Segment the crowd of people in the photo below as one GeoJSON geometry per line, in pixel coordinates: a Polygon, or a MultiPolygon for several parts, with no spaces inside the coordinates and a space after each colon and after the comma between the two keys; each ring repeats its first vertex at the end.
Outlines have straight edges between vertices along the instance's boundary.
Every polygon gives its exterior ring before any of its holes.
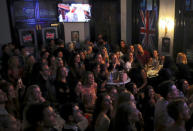
{"type": "Polygon", "coordinates": [[[122,39],[119,44],[119,48],[112,48],[106,40],[105,41],[100,33],[95,42],[87,41],[81,45],[73,43],[65,44],[63,40],[50,40],[49,44],[41,49],[38,57],[28,53],[26,47],[17,48],[11,43],[3,45],[2,50],[1,65],[0,88],[0,131],[94,131],[165,131],[169,130],[174,131],[189,131],[193,130],[193,91],[191,87],[193,78],[193,73],[187,62],[186,54],[181,52],[177,54],[177,59],[167,56],[161,56],[157,50],[150,51],[144,50],[140,44],[128,45],[122,39]],[[124,77],[130,78],[130,82],[119,85],[108,85],[109,81],[116,83],[117,79],[112,80],[111,72],[122,72],[123,76],[118,79],[124,82],[124,77]],[[148,78],[147,70],[159,69],[159,73],[154,77],[148,78]]]}

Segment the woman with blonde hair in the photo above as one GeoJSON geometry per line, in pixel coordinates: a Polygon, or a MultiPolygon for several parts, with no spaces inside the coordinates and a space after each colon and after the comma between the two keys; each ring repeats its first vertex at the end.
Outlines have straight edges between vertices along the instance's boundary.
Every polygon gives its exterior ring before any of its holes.
{"type": "Polygon", "coordinates": [[[176,64],[181,64],[179,63],[186,64],[187,64],[187,59],[186,54],[185,54],[181,52],[180,51],[177,55],[176,62],[176,64]]]}
{"type": "Polygon", "coordinates": [[[103,59],[106,65],[107,64],[109,63],[109,57],[108,52],[106,48],[107,47],[102,47],[101,52],[103,59]]]}
{"type": "Polygon", "coordinates": [[[177,78],[180,79],[186,79],[191,85],[192,83],[192,76],[193,72],[191,72],[191,70],[187,62],[187,59],[186,54],[185,54],[181,52],[180,51],[177,55],[176,62],[177,68],[178,66],[177,78]]]}
{"type": "Polygon", "coordinates": [[[40,103],[45,102],[45,101],[44,97],[43,97],[39,86],[37,85],[30,85],[27,89],[25,94],[24,99],[23,105],[24,107],[29,105],[32,104],[40,103]]]}

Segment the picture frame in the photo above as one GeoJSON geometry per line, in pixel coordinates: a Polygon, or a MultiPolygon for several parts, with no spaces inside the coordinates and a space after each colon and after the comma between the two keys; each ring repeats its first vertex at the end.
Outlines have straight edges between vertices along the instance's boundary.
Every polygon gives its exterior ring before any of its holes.
{"type": "Polygon", "coordinates": [[[25,29],[20,29],[18,30],[20,42],[20,46],[24,46],[28,54],[33,54],[35,57],[38,56],[37,47],[38,49],[37,40],[37,34],[35,29],[33,28],[29,28],[25,29]]]}
{"type": "Polygon", "coordinates": [[[71,41],[74,41],[79,42],[79,31],[71,31],[71,41]]]}
{"type": "Polygon", "coordinates": [[[36,47],[37,45],[37,37],[36,30],[34,28],[30,28],[28,29],[19,29],[18,33],[19,31],[19,35],[20,41],[21,46],[32,47],[36,47]]]}
{"type": "Polygon", "coordinates": [[[58,38],[58,32],[57,27],[44,27],[42,30],[42,34],[43,38],[42,36],[44,46],[46,46],[49,42],[50,40],[54,40],[58,38]]]}
{"type": "Polygon", "coordinates": [[[165,53],[170,53],[170,38],[166,37],[163,37],[162,40],[162,52],[165,53]]]}

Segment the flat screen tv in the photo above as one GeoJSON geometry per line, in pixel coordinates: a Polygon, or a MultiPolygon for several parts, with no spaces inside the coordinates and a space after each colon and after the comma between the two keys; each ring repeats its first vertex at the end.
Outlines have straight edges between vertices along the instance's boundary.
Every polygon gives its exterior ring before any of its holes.
{"type": "Polygon", "coordinates": [[[58,6],[58,18],[59,22],[89,22],[89,21],[91,18],[91,11],[90,13],[91,6],[88,4],[69,4],[59,3],[58,6]]]}

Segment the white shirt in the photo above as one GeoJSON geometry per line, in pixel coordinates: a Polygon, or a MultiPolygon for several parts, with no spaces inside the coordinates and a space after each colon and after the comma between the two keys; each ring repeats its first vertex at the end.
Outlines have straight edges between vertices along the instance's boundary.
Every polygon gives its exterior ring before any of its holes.
{"type": "Polygon", "coordinates": [[[125,64],[125,70],[129,72],[129,71],[132,67],[132,62],[127,61],[125,64]]]}

